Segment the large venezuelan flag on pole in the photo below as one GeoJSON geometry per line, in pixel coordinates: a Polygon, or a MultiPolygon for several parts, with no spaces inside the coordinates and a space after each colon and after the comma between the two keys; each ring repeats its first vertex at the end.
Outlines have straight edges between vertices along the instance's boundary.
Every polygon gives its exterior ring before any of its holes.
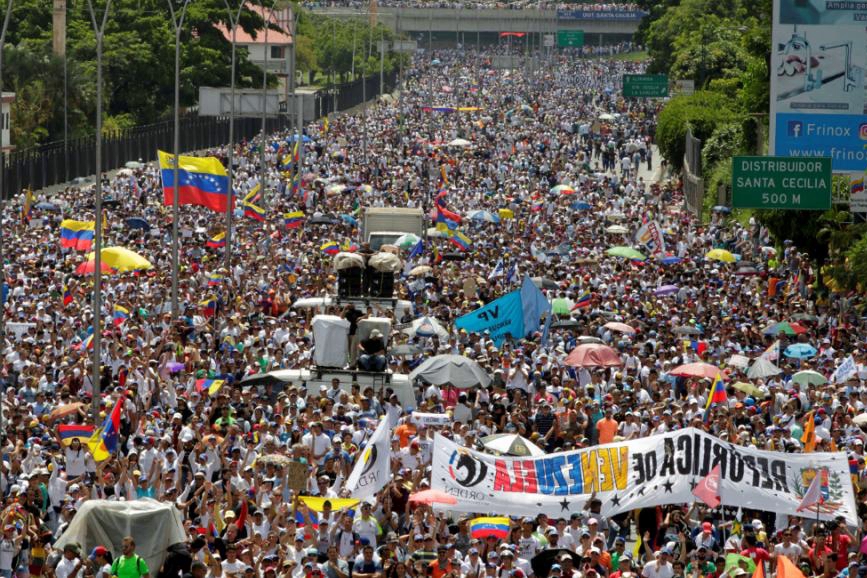
{"type": "MultiPolygon", "coordinates": [[[[229,201],[229,183],[226,169],[216,157],[195,157],[181,156],[178,170],[179,186],[178,201],[180,205],[198,205],[207,207],[219,212],[225,212],[229,201]]],[[[167,207],[172,205],[175,186],[174,179],[174,155],[162,151],[158,151],[164,194],[164,203],[167,207]]]]}
{"type": "Polygon", "coordinates": [[[70,248],[75,250],[84,251],[90,250],[95,236],[95,221],[79,221],[67,219],[61,222],[61,238],[60,243],[62,248],[70,248]]]}

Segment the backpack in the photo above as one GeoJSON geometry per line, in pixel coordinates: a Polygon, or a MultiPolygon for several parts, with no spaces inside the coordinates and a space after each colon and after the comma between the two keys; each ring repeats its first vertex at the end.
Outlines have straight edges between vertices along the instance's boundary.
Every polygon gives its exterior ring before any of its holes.
{"type": "MultiPolygon", "coordinates": [[[[111,567],[111,572],[113,576],[117,576],[117,572],[119,563],[122,558],[117,558],[112,562],[111,567]]],[[[139,555],[135,554],[136,564],[136,568],[140,576],[143,575],[141,569],[141,565],[142,559],[139,555]]]]}

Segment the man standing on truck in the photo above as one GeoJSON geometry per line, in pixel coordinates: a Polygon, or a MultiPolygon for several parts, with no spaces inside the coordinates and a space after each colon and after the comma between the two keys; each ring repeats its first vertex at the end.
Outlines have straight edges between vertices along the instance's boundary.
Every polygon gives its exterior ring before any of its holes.
{"type": "Polygon", "coordinates": [[[385,344],[382,333],[378,329],[373,329],[370,334],[369,338],[360,343],[359,348],[362,353],[359,357],[359,365],[363,370],[370,371],[381,372],[385,370],[386,365],[385,348],[385,344]]]}

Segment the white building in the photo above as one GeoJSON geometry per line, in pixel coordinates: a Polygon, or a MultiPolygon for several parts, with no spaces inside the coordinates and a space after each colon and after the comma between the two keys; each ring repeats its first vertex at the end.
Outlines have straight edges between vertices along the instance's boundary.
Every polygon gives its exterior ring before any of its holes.
{"type": "MultiPolygon", "coordinates": [[[[267,60],[267,71],[280,77],[280,82],[284,83],[287,70],[287,60],[290,56],[290,47],[293,41],[290,32],[292,17],[291,9],[269,11],[260,6],[247,3],[247,8],[261,16],[266,21],[270,15],[271,25],[267,31],[263,29],[257,31],[255,38],[248,34],[239,26],[236,31],[236,42],[239,47],[247,48],[248,54],[248,60],[261,68],[265,68],[267,60]]],[[[217,27],[228,41],[232,40],[232,31],[219,23],[217,27]]]]}
{"type": "Polygon", "coordinates": [[[11,139],[11,106],[15,99],[15,93],[11,92],[3,92],[0,98],[0,148],[4,152],[8,152],[12,150],[11,139]]]}

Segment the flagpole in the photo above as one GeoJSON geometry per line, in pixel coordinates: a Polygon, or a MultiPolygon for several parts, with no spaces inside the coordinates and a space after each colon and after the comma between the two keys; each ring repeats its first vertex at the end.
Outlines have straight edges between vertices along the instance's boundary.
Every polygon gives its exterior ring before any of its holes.
{"type": "MultiPolygon", "coordinates": [[[[244,3],[243,1],[239,2],[238,11],[234,12],[229,4],[229,0],[223,0],[227,9],[232,30],[231,51],[231,92],[229,130],[229,137],[227,163],[228,185],[226,211],[226,229],[224,253],[225,265],[227,275],[231,276],[232,217],[233,195],[233,163],[235,104],[236,66],[236,33],[244,3]]],[[[216,335],[217,343],[219,343],[219,335],[216,335]]],[[[215,321],[215,333],[217,325],[215,321]]]]}

